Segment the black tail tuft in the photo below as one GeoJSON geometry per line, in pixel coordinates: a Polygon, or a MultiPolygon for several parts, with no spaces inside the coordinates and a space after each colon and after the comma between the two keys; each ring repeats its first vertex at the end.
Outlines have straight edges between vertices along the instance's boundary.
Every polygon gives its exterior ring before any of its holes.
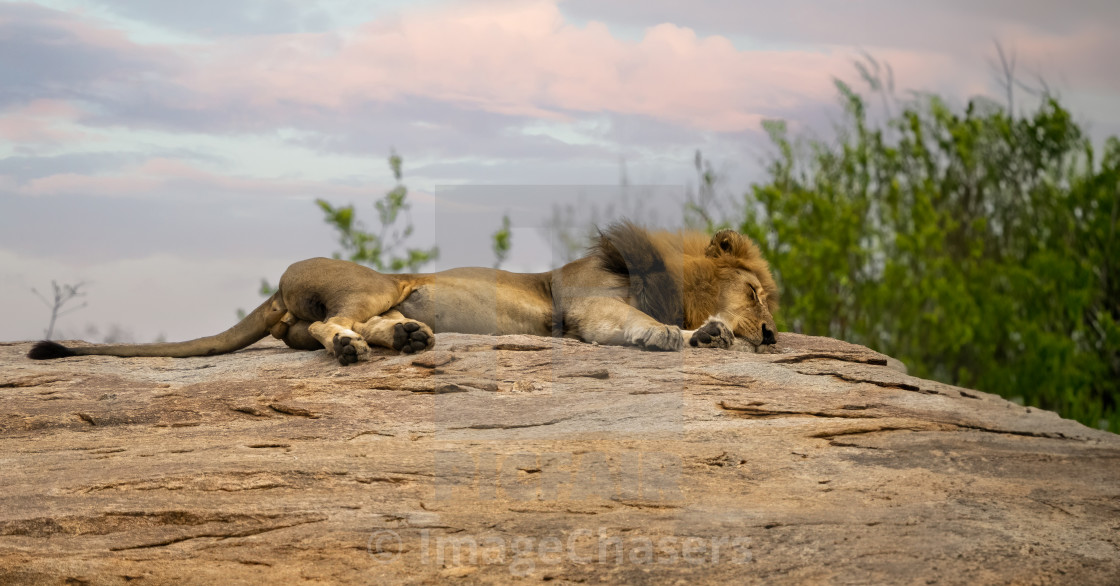
{"type": "Polygon", "coordinates": [[[49,341],[40,341],[34,345],[28,353],[28,358],[36,360],[42,360],[62,358],[77,355],[74,351],[58,343],[49,341]]]}

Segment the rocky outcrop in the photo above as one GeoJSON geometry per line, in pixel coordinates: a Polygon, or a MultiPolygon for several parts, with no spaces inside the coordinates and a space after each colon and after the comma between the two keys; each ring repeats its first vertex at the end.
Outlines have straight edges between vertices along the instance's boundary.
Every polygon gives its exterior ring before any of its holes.
{"type": "Polygon", "coordinates": [[[342,369],[322,352],[296,352],[268,342],[231,355],[184,359],[85,357],[43,362],[25,360],[29,344],[0,345],[0,583],[332,582],[502,582],[519,578],[556,583],[862,582],[973,583],[1103,583],[1120,577],[1120,438],[991,395],[911,377],[888,365],[888,357],[834,340],[785,334],[770,355],[694,349],[668,354],[542,338],[441,335],[434,350],[415,356],[379,355],[372,362],[342,369]]]}

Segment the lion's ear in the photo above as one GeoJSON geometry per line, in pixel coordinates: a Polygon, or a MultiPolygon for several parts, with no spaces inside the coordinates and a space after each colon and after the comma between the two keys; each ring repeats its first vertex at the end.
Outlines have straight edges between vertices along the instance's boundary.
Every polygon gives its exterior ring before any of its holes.
{"type": "Polygon", "coordinates": [[[706,256],[715,258],[723,254],[728,254],[733,252],[739,235],[735,232],[730,230],[721,230],[714,235],[705,251],[706,256]]]}

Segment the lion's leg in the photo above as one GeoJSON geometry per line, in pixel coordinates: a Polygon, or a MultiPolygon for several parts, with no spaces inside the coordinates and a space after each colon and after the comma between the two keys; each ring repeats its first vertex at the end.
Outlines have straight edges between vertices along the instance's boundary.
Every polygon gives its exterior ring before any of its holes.
{"type": "Polygon", "coordinates": [[[289,312],[285,314],[281,320],[273,326],[270,332],[272,336],[283,341],[291,348],[301,350],[316,350],[324,347],[310,332],[309,329],[311,322],[300,320],[289,312]]]}
{"type": "Polygon", "coordinates": [[[367,342],[406,353],[418,352],[433,347],[436,338],[430,327],[420,322],[407,318],[397,310],[391,310],[381,315],[372,318],[363,323],[355,325],[354,330],[360,334],[367,342]]]}
{"type": "Polygon", "coordinates": [[[368,360],[370,356],[370,348],[364,339],[353,328],[357,323],[354,319],[343,316],[333,316],[325,320],[311,323],[308,327],[308,332],[334,357],[344,366],[363,360],[368,360]]]}
{"type": "MultiPolygon", "coordinates": [[[[404,317],[399,311],[391,310],[363,321],[361,321],[342,315],[333,316],[324,320],[311,323],[307,327],[308,334],[322,346],[343,365],[369,359],[371,353],[369,344],[374,344],[408,353],[420,351],[431,347],[434,343],[434,333],[427,325],[404,317]]],[[[295,330],[293,326],[289,326],[289,335],[295,330]]]]}
{"type": "MultiPolygon", "coordinates": [[[[298,262],[290,266],[281,277],[279,286],[286,308],[300,321],[308,322],[307,333],[343,366],[370,358],[370,346],[356,328],[372,318],[381,315],[409,296],[413,285],[410,276],[381,274],[366,267],[334,259],[317,258],[298,262]]],[[[308,343],[305,338],[296,343],[308,343]]]]}
{"type": "Polygon", "coordinates": [[[566,308],[565,321],[573,323],[576,334],[585,341],[608,345],[633,345],[652,350],[678,351],[683,348],[684,340],[680,329],[676,326],[664,324],[619,299],[610,297],[587,297],[570,302],[566,308]]]}

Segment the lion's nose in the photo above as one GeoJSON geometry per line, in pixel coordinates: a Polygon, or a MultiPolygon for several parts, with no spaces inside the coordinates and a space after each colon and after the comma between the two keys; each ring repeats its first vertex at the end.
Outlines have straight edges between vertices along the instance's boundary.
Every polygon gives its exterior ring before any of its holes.
{"type": "Polygon", "coordinates": [[[776,344],[776,340],[774,332],[768,328],[766,324],[762,324],[762,345],[771,345],[776,344]]]}

